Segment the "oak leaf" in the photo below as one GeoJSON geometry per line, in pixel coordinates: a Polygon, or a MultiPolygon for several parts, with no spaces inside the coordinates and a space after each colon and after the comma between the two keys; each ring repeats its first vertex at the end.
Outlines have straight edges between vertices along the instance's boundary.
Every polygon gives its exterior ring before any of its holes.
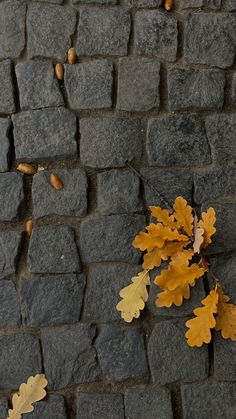
{"type": "Polygon", "coordinates": [[[24,413],[28,413],[34,410],[33,402],[34,403],[42,399],[46,396],[46,392],[44,388],[47,386],[47,381],[44,374],[36,374],[38,375],[28,377],[27,383],[21,384],[19,388],[19,392],[14,394],[12,400],[12,409],[9,409],[8,414],[8,419],[20,419],[24,413]]]}
{"type": "Polygon", "coordinates": [[[177,197],[173,205],[173,207],[175,211],[173,215],[177,221],[178,226],[183,228],[186,233],[190,236],[192,235],[193,229],[193,224],[194,218],[192,212],[192,208],[183,197],[177,197]]]}
{"type": "Polygon", "coordinates": [[[185,324],[190,329],[186,332],[185,337],[187,338],[187,342],[190,347],[195,347],[193,346],[201,347],[205,343],[209,343],[211,340],[211,329],[215,327],[216,323],[216,320],[213,314],[217,313],[217,305],[219,296],[217,290],[217,289],[211,291],[207,297],[201,301],[204,307],[197,308],[192,312],[197,316],[189,320],[185,324]]]}
{"type": "Polygon", "coordinates": [[[146,302],[148,298],[147,286],[151,285],[150,284],[150,276],[148,270],[144,270],[137,275],[131,278],[132,284],[122,289],[119,294],[122,299],[117,305],[116,307],[118,311],[121,311],[121,316],[126,322],[130,323],[134,318],[138,318],[140,315],[140,310],[143,310],[146,302]]]}
{"type": "Polygon", "coordinates": [[[194,241],[193,245],[194,253],[200,253],[200,249],[202,244],[203,244],[204,240],[204,229],[200,227],[197,227],[195,231],[194,237],[194,241]]]}
{"type": "Polygon", "coordinates": [[[173,215],[171,215],[169,210],[165,209],[162,209],[158,206],[150,206],[151,214],[154,217],[165,226],[168,226],[174,229],[176,229],[177,226],[173,215]]]}
{"type": "Polygon", "coordinates": [[[199,227],[203,228],[204,230],[204,241],[202,245],[203,248],[205,248],[210,244],[212,243],[211,236],[215,234],[216,230],[216,229],[214,226],[216,221],[216,217],[214,208],[210,207],[211,208],[208,208],[207,212],[203,212],[201,216],[202,218],[199,222],[199,227]]]}
{"type": "Polygon", "coordinates": [[[171,307],[173,304],[177,306],[181,306],[183,302],[183,299],[189,299],[190,297],[190,289],[188,284],[186,284],[183,288],[179,287],[172,291],[166,289],[158,294],[158,298],[156,299],[155,304],[159,307],[171,307]]]}
{"type": "Polygon", "coordinates": [[[189,242],[174,242],[166,241],[163,246],[162,248],[154,247],[151,251],[146,253],[143,258],[143,265],[142,265],[144,269],[152,269],[155,267],[159,267],[161,264],[162,260],[167,260],[167,259],[183,249],[183,247],[189,244],[189,242]]]}
{"type": "Polygon", "coordinates": [[[219,285],[217,288],[219,298],[217,310],[216,324],[215,328],[217,331],[221,331],[222,337],[226,339],[230,339],[234,341],[236,341],[236,305],[227,303],[230,299],[229,297],[224,294],[222,289],[219,285]]]}
{"type": "Polygon", "coordinates": [[[175,241],[173,240],[182,241],[187,241],[190,239],[186,235],[180,234],[178,230],[172,230],[170,227],[164,226],[160,223],[156,224],[152,223],[145,228],[149,233],[140,232],[135,238],[132,244],[135,248],[139,248],[142,251],[146,250],[149,251],[153,250],[154,247],[162,248],[166,240],[167,241],[175,241]]]}

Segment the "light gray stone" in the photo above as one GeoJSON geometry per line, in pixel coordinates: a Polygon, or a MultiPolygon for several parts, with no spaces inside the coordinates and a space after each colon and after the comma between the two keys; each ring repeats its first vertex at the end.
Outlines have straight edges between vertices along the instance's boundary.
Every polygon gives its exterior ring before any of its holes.
{"type": "Polygon", "coordinates": [[[37,402],[34,406],[34,410],[32,413],[28,413],[27,415],[27,419],[55,419],[53,418],[60,419],[67,419],[66,409],[65,406],[64,397],[60,395],[56,394],[50,394],[47,398],[42,401],[37,402]]]}
{"type": "Polygon", "coordinates": [[[199,204],[205,202],[219,198],[224,198],[236,194],[236,168],[232,167],[223,167],[194,173],[194,198],[195,202],[199,204]]]}
{"type": "Polygon", "coordinates": [[[18,326],[21,321],[21,317],[19,300],[17,292],[15,286],[12,281],[0,281],[0,324],[2,327],[13,326],[18,326]]]}
{"type": "Polygon", "coordinates": [[[10,221],[16,219],[20,214],[20,208],[24,198],[23,188],[23,184],[22,175],[18,173],[13,172],[9,172],[5,173],[0,173],[0,200],[1,204],[0,209],[0,221],[10,221]]]}
{"type": "Polygon", "coordinates": [[[0,119],[0,172],[4,172],[8,171],[9,164],[10,150],[9,132],[11,127],[11,123],[9,119],[1,118],[0,119]]]}
{"type": "Polygon", "coordinates": [[[24,48],[25,44],[25,28],[26,6],[24,2],[9,0],[11,1],[4,1],[0,3],[0,58],[15,58],[19,57],[24,48]]]}
{"type": "MultiPolygon", "coordinates": [[[[216,380],[227,381],[236,381],[236,367],[235,363],[236,347],[236,342],[229,339],[224,339],[221,334],[221,331],[215,333],[213,341],[214,345],[214,377],[216,380]]],[[[236,405],[235,407],[235,414],[236,412],[236,405]]]]}
{"type": "Polygon", "coordinates": [[[123,395],[119,394],[111,393],[107,394],[91,393],[85,393],[79,392],[77,396],[77,419],[89,419],[93,418],[106,419],[124,419],[123,395]]]}
{"type": "Polygon", "coordinates": [[[208,140],[211,146],[213,159],[216,162],[221,165],[230,162],[236,162],[236,113],[226,114],[222,113],[222,114],[211,115],[206,118],[206,129],[208,140]]]}
{"type": "Polygon", "coordinates": [[[15,273],[16,268],[16,264],[22,237],[21,232],[15,231],[4,231],[0,233],[0,279],[4,278],[10,275],[15,273]]]}
{"type": "MultiPolygon", "coordinates": [[[[12,65],[10,60],[5,60],[1,62],[0,63],[0,83],[1,87],[0,92],[0,113],[6,114],[10,114],[16,111],[15,105],[14,90],[12,75],[12,65]]],[[[1,2],[0,4],[0,10],[1,8],[1,2]]],[[[1,35],[0,38],[1,40],[1,35]]]]}
{"type": "Polygon", "coordinates": [[[127,418],[132,419],[142,419],[146,417],[148,419],[167,419],[173,419],[172,407],[171,400],[171,392],[167,388],[145,387],[139,387],[135,388],[128,388],[125,393],[125,413],[127,418]]]}

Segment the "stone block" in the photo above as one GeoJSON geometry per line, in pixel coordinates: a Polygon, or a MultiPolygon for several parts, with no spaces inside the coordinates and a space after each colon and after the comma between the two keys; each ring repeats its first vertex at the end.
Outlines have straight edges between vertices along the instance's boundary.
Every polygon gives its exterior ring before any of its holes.
{"type": "Polygon", "coordinates": [[[7,415],[8,407],[8,403],[7,399],[0,399],[0,419],[6,419],[7,415]]]}
{"type": "MultiPolygon", "coordinates": [[[[236,277],[236,254],[230,254],[228,255],[219,255],[215,258],[210,258],[210,263],[213,271],[219,279],[222,287],[224,291],[224,293],[230,297],[230,303],[236,304],[236,290],[234,278],[236,277]]],[[[214,288],[214,282],[208,273],[208,279],[210,288],[214,288]]]]}
{"type": "Polygon", "coordinates": [[[135,388],[128,388],[125,393],[125,409],[126,417],[134,419],[141,419],[145,418],[152,419],[156,419],[158,416],[158,419],[173,419],[172,407],[171,402],[171,395],[170,391],[166,388],[148,387],[137,387],[135,388]]]}
{"type": "Polygon", "coordinates": [[[116,393],[103,394],[95,393],[85,393],[79,392],[77,396],[77,419],[91,419],[92,417],[102,419],[124,419],[123,395],[116,393]]]}
{"type": "Polygon", "coordinates": [[[195,202],[199,204],[205,202],[219,198],[224,198],[236,194],[236,168],[230,167],[222,167],[214,169],[206,170],[194,173],[194,198],[195,202]]]}
{"type": "Polygon", "coordinates": [[[201,8],[206,9],[204,8],[216,10],[220,8],[221,6],[221,0],[181,0],[181,7],[182,9],[195,8],[201,8]]]}
{"type": "Polygon", "coordinates": [[[162,0],[126,0],[128,5],[131,7],[150,7],[161,7],[162,5],[162,0]]]}
{"type": "Polygon", "coordinates": [[[222,165],[229,162],[236,162],[236,113],[226,114],[222,113],[222,114],[211,115],[206,118],[206,127],[207,137],[210,144],[211,145],[213,160],[217,163],[222,165]]]}
{"type": "Polygon", "coordinates": [[[37,402],[34,406],[34,410],[32,413],[28,413],[27,415],[27,419],[52,419],[56,416],[56,419],[67,419],[66,409],[64,399],[64,397],[60,395],[56,394],[50,394],[47,398],[42,401],[37,402]]]}
{"type": "Polygon", "coordinates": [[[10,149],[9,132],[11,127],[11,123],[9,119],[1,118],[0,119],[0,172],[4,172],[8,171],[9,165],[10,149]]]}
{"type": "Polygon", "coordinates": [[[12,281],[0,281],[0,324],[2,327],[15,326],[19,326],[21,322],[21,318],[20,305],[18,295],[15,286],[12,281]]]}
{"type": "MultiPolygon", "coordinates": [[[[26,5],[24,2],[16,1],[4,1],[0,3],[0,37],[1,41],[0,46],[0,59],[9,58],[15,58],[19,57],[25,46],[25,27],[26,9],[26,5]]],[[[1,90],[2,88],[2,82],[1,84],[1,90]]]]}
{"type": "Polygon", "coordinates": [[[2,231],[0,234],[0,279],[4,278],[10,275],[15,273],[16,269],[16,264],[18,256],[20,246],[21,242],[21,232],[15,231],[2,231]]]}
{"type": "MultiPolygon", "coordinates": [[[[229,339],[224,339],[221,334],[221,331],[215,333],[213,341],[214,345],[214,378],[219,381],[236,381],[236,371],[235,360],[236,346],[236,342],[229,339]]],[[[235,406],[235,414],[236,412],[236,404],[235,406]]]]}
{"type": "MultiPolygon", "coordinates": [[[[0,92],[0,113],[5,114],[12,114],[16,109],[15,104],[14,89],[12,73],[12,64],[10,60],[5,60],[1,62],[0,63],[0,83],[1,87],[0,92]]],[[[0,14],[1,12],[1,7],[2,3],[0,3],[0,14]]]]}
{"type": "Polygon", "coordinates": [[[0,209],[0,221],[10,221],[16,219],[20,214],[20,208],[23,202],[24,196],[22,175],[18,173],[12,172],[0,173],[0,200],[1,204],[0,209]]]}

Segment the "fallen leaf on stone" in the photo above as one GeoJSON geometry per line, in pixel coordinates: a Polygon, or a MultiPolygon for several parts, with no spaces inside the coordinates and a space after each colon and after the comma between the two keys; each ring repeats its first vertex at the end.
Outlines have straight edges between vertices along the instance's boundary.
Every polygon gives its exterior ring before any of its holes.
{"type": "Polygon", "coordinates": [[[28,163],[21,163],[17,166],[17,170],[22,173],[25,174],[34,175],[37,171],[37,169],[32,165],[28,163]]]}
{"type": "Polygon", "coordinates": [[[25,230],[26,234],[30,237],[33,229],[33,221],[32,219],[28,219],[25,224],[25,230]]]}
{"type": "Polygon", "coordinates": [[[71,64],[75,64],[76,62],[76,57],[77,59],[75,48],[70,48],[68,51],[67,55],[68,59],[68,63],[71,64]]]}
{"type": "Polygon", "coordinates": [[[215,234],[216,230],[216,229],[214,226],[216,222],[216,217],[214,208],[210,207],[211,208],[208,208],[207,212],[203,212],[201,216],[202,218],[199,222],[199,227],[203,228],[204,230],[204,241],[202,245],[203,248],[206,248],[212,242],[211,237],[211,236],[215,234]]]}
{"type": "Polygon", "coordinates": [[[64,186],[62,182],[59,177],[55,173],[51,173],[50,176],[50,182],[53,187],[57,190],[59,190],[63,189],[64,186]]]}
{"type": "Polygon", "coordinates": [[[177,221],[178,227],[179,227],[183,228],[186,233],[190,236],[192,235],[194,218],[192,212],[192,208],[183,197],[177,197],[173,205],[173,207],[175,211],[173,215],[177,221]]]}
{"type": "Polygon", "coordinates": [[[62,64],[61,63],[57,63],[55,66],[55,73],[56,77],[58,80],[62,80],[64,75],[64,69],[62,64]]]}
{"type": "Polygon", "coordinates": [[[217,288],[219,299],[217,309],[217,313],[215,329],[218,331],[221,331],[222,337],[226,339],[230,339],[234,341],[236,341],[236,305],[232,304],[228,304],[230,297],[226,296],[223,292],[222,288],[218,284],[217,288]]]}
{"type": "Polygon", "coordinates": [[[197,227],[195,231],[194,241],[193,245],[194,253],[200,253],[200,249],[202,244],[203,244],[204,240],[204,229],[200,227],[197,227]]]}
{"type": "Polygon", "coordinates": [[[152,269],[161,265],[162,260],[166,260],[170,257],[182,250],[184,246],[188,245],[190,243],[185,241],[181,242],[172,242],[166,241],[163,246],[162,248],[154,247],[151,251],[146,253],[143,258],[143,265],[142,265],[144,269],[152,269]]]}

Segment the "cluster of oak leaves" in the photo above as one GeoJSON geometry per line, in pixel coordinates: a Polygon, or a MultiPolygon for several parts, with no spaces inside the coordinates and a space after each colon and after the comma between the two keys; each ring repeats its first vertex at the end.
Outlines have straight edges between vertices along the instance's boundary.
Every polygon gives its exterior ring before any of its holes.
{"type": "MultiPolygon", "coordinates": [[[[140,316],[140,310],[143,310],[148,299],[147,287],[150,286],[150,270],[160,267],[163,261],[169,260],[168,268],[162,270],[160,274],[154,279],[154,283],[160,287],[162,291],[158,294],[155,302],[158,307],[171,307],[172,305],[181,306],[184,300],[190,298],[190,291],[198,279],[202,277],[208,271],[209,266],[202,252],[212,243],[211,237],[216,233],[215,225],[216,219],[214,208],[210,208],[198,218],[194,210],[183,197],[177,197],[174,203],[172,212],[157,206],[150,207],[151,215],[158,221],[149,224],[146,228],[147,232],[140,232],[135,238],[133,242],[134,247],[146,252],[143,258],[143,271],[133,278],[131,284],[120,291],[121,300],[117,305],[117,310],[121,312],[121,317],[128,323],[140,316]]],[[[215,279],[215,287],[201,302],[203,306],[193,310],[195,317],[185,322],[188,329],[185,335],[189,346],[200,346],[211,341],[211,329],[221,331],[223,338],[236,341],[236,305],[228,303],[230,299],[224,292],[218,280],[215,279]]]]}

